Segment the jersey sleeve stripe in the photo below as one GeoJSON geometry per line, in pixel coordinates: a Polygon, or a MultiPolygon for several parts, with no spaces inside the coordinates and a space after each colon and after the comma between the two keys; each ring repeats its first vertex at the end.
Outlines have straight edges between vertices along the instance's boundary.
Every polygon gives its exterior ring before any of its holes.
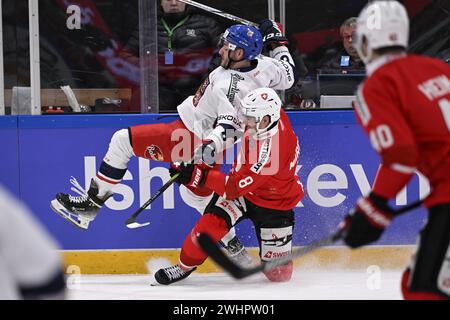
{"type": "Polygon", "coordinates": [[[370,120],[371,118],[371,114],[369,109],[365,101],[363,94],[363,85],[360,85],[357,90],[357,92],[356,96],[357,102],[355,105],[355,109],[359,116],[364,126],[366,126],[370,120]]]}
{"type": "Polygon", "coordinates": [[[411,174],[415,172],[416,168],[414,167],[406,166],[398,163],[394,163],[390,166],[392,170],[402,173],[407,174],[411,174]]]}

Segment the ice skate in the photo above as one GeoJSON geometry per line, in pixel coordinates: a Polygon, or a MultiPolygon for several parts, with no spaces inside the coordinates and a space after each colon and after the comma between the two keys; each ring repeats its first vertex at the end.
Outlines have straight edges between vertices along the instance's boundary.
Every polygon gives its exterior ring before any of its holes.
{"type": "Polygon", "coordinates": [[[73,196],[68,194],[60,193],[57,194],[55,199],[51,201],[51,207],[53,210],[64,218],[83,230],[87,230],[90,222],[94,220],[98,212],[105,202],[112,194],[109,194],[105,197],[101,198],[97,197],[98,191],[99,191],[98,186],[94,179],[91,180],[91,184],[89,189],[87,192],[82,188],[74,177],[71,177],[70,181],[73,186],[71,190],[79,194],[81,196],[73,196]]]}
{"type": "Polygon", "coordinates": [[[172,266],[160,269],[155,273],[155,280],[156,280],[158,284],[167,285],[171,284],[178,281],[182,280],[188,277],[192,272],[196,270],[196,267],[193,268],[186,271],[178,264],[172,266]]]}
{"type": "Polygon", "coordinates": [[[243,245],[237,237],[235,237],[229,241],[227,246],[224,246],[228,253],[228,256],[237,264],[243,267],[249,268],[253,266],[253,260],[243,245]]]}

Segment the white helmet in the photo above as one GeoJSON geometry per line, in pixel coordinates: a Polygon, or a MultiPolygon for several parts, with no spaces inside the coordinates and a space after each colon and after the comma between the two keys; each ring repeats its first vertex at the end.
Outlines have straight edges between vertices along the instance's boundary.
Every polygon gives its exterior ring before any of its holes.
{"type": "Polygon", "coordinates": [[[260,88],[252,91],[245,96],[241,101],[241,105],[239,111],[239,115],[242,121],[247,117],[251,117],[255,118],[256,124],[256,133],[259,135],[277,127],[280,116],[280,111],[282,103],[277,93],[272,88],[260,88]],[[266,128],[262,129],[259,128],[261,120],[266,116],[270,116],[270,123],[266,128]]]}
{"type": "Polygon", "coordinates": [[[355,41],[354,45],[361,59],[366,64],[370,61],[374,50],[385,47],[400,46],[406,49],[408,45],[409,31],[409,19],[405,7],[400,3],[396,1],[375,1],[366,5],[358,16],[355,41]],[[362,49],[364,36],[367,40],[367,54],[363,54],[362,49]]]}

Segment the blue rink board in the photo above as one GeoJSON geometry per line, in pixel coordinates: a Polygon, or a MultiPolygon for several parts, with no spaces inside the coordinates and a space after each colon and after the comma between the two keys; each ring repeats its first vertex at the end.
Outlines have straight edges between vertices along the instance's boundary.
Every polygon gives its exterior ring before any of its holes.
{"type": "MultiPolygon", "coordinates": [[[[63,248],[72,250],[87,249],[179,248],[199,216],[197,212],[185,204],[176,185],[171,188],[138,218],[142,221],[151,221],[150,227],[132,230],[125,227],[124,221],[159,188],[169,178],[167,164],[135,158],[131,160],[128,173],[109,207],[103,209],[88,231],[84,232],[77,229],[51,211],[49,204],[57,192],[70,192],[69,178],[74,175],[83,186],[96,171],[107,149],[112,134],[117,130],[132,125],[159,122],[169,122],[179,118],[172,115],[57,115],[53,116],[10,116],[0,117],[0,138],[2,142],[2,152],[0,168],[0,181],[22,199],[33,211],[40,220],[60,242],[63,248]]],[[[296,225],[294,233],[294,245],[304,245],[332,233],[362,192],[373,180],[379,159],[368,143],[368,139],[357,124],[352,111],[320,111],[288,113],[295,131],[299,137],[301,148],[299,175],[307,191],[300,207],[296,207],[296,225]],[[318,189],[318,185],[328,181],[333,189],[318,189]]],[[[377,244],[403,245],[415,243],[418,232],[424,223],[425,212],[422,208],[396,219],[377,244]]],[[[237,228],[240,237],[246,245],[256,246],[256,240],[251,223],[245,221],[237,228]]],[[[419,180],[416,176],[408,186],[406,197],[401,199],[410,203],[419,198],[419,180]]]]}

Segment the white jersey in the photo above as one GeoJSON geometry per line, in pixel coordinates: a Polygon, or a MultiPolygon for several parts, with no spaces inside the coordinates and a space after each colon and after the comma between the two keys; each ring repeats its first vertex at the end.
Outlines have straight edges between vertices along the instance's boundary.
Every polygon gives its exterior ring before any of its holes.
{"type": "Polygon", "coordinates": [[[62,272],[62,262],[60,256],[57,251],[57,245],[34,219],[27,209],[9,193],[0,186],[0,299],[21,299],[19,289],[31,289],[38,288],[45,285],[55,277],[58,272],[62,272]]]}
{"type": "Polygon", "coordinates": [[[190,96],[178,106],[178,112],[185,126],[198,137],[204,140],[213,140],[220,151],[223,147],[221,134],[224,129],[241,129],[236,116],[236,108],[241,100],[252,90],[263,87],[268,87],[278,90],[288,89],[294,84],[295,78],[294,74],[295,70],[293,60],[286,46],[280,46],[271,51],[271,57],[259,56],[255,65],[237,70],[226,69],[220,66],[214,70],[199,88],[194,96],[190,96]],[[221,126],[215,130],[216,124],[221,126]]]}

